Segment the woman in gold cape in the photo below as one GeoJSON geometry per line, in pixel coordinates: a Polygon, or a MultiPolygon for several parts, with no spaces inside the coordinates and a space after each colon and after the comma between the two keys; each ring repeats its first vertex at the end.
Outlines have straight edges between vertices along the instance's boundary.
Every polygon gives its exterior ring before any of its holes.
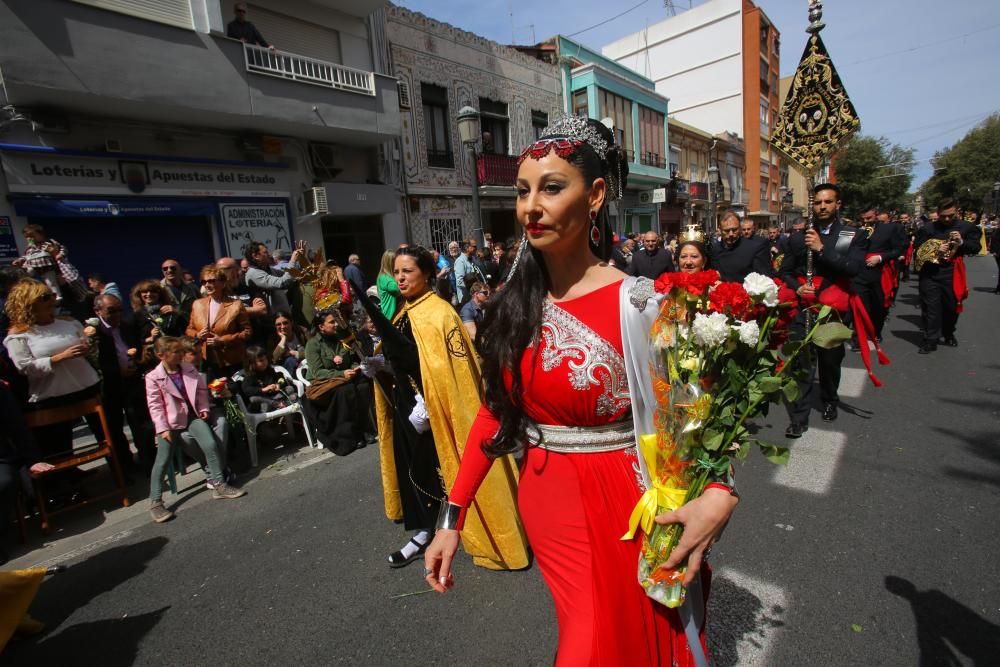
{"type": "MultiPolygon", "coordinates": [[[[422,248],[403,248],[397,253],[393,272],[405,301],[392,324],[405,339],[390,355],[391,340],[383,338],[383,348],[392,364],[391,406],[385,395],[376,391],[382,481],[387,518],[402,521],[407,529],[418,531],[409,544],[389,557],[390,566],[402,567],[418,557],[430,539],[442,499],[455,481],[467,436],[481,404],[481,381],[479,365],[468,334],[454,309],[430,290],[435,271],[432,255],[422,248]],[[409,340],[416,344],[406,353],[399,353],[409,340]]],[[[463,546],[477,565],[491,569],[522,569],[529,564],[526,542],[515,504],[517,473],[513,459],[506,457],[496,462],[470,509],[462,535],[463,546]]]]}

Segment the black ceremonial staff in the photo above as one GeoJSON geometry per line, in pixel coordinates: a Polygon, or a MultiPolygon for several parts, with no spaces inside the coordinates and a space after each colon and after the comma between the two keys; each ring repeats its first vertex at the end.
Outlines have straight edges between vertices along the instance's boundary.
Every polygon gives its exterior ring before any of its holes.
{"type": "MultiPolygon", "coordinates": [[[[823,161],[860,128],[860,120],[819,34],[825,25],[822,21],[822,0],[809,0],[809,25],[806,31],[810,35],[769,143],[806,177],[808,184],[807,220],[810,228],[814,228],[813,191],[823,161]]],[[[806,262],[806,285],[813,287],[813,252],[807,249],[806,262]]],[[[806,312],[808,330],[811,312],[806,312]]]]}

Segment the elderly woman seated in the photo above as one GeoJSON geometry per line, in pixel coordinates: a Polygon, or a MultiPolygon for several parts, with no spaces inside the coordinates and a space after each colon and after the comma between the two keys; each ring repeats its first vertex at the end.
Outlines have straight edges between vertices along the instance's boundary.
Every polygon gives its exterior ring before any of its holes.
{"type": "Polygon", "coordinates": [[[341,323],[339,314],[321,310],[312,323],[316,333],[306,344],[307,378],[310,382],[303,405],[310,423],[316,427],[318,438],[327,448],[339,455],[344,456],[375,440],[371,411],[372,386],[359,369],[361,359],[354,349],[356,339],[354,333],[341,323]]]}

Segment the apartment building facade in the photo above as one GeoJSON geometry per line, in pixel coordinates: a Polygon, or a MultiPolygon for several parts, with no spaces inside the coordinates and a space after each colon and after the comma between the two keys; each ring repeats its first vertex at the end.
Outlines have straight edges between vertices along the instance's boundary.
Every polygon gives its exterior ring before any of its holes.
{"type": "Polygon", "coordinates": [[[780,35],[765,13],[750,0],[711,0],[603,47],[602,54],[650,78],[660,93],[670,97],[671,117],[715,136],[732,133],[742,138],[745,156],[743,188],[750,192],[746,215],[762,224],[777,217],[780,207],[780,157],[769,148],[768,141],[779,111],[778,80],[780,65],[780,35]]]}
{"type": "Polygon", "coordinates": [[[502,242],[519,234],[516,228],[514,186],[519,152],[544,129],[562,107],[559,73],[554,65],[400,6],[388,7],[386,28],[393,70],[401,88],[402,166],[406,184],[409,240],[444,253],[449,241],[484,236],[502,242]],[[459,138],[458,112],[468,106],[478,111],[480,135],[475,143],[475,157],[471,157],[459,138]],[[472,194],[474,186],[479,196],[481,228],[477,227],[472,194]]]}
{"type": "Polygon", "coordinates": [[[6,44],[0,63],[4,86],[0,124],[0,215],[19,250],[24,250],[20,230],[28,221],[39,223],[70,250],[74,263],[84,272],[99,271],[125,286],[159,273],[159,262],[170,255],[192,271],[222,255],[239,256],[251,238],[285,251],[300,239],[340,261],[357,251],[371,271],[384,247],[405,239],[400,178],[392,160],[392,146],[401,133],[396,80],[388,75],[381,0],[261,0],[249,5],[249,19],[274,48],[226,37],[227,23],[235,19],[232,4],[225,0],[10,0],[0,5],[0,37],[6,44]]]}

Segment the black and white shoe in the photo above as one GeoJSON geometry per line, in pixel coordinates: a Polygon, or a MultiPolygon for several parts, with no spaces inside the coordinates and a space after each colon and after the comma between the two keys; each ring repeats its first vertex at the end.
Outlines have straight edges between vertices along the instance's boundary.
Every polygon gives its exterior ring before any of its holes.
{"type": "Polygon", "coordinates": [[[401,568],[408,565],[422,556],[427,547],[430,540],[425,543],[421,543],[415,537],[410,539],[407,545],[401,550],[394,552],[388,556],[388,563],[391,568],[401,568]]]}

